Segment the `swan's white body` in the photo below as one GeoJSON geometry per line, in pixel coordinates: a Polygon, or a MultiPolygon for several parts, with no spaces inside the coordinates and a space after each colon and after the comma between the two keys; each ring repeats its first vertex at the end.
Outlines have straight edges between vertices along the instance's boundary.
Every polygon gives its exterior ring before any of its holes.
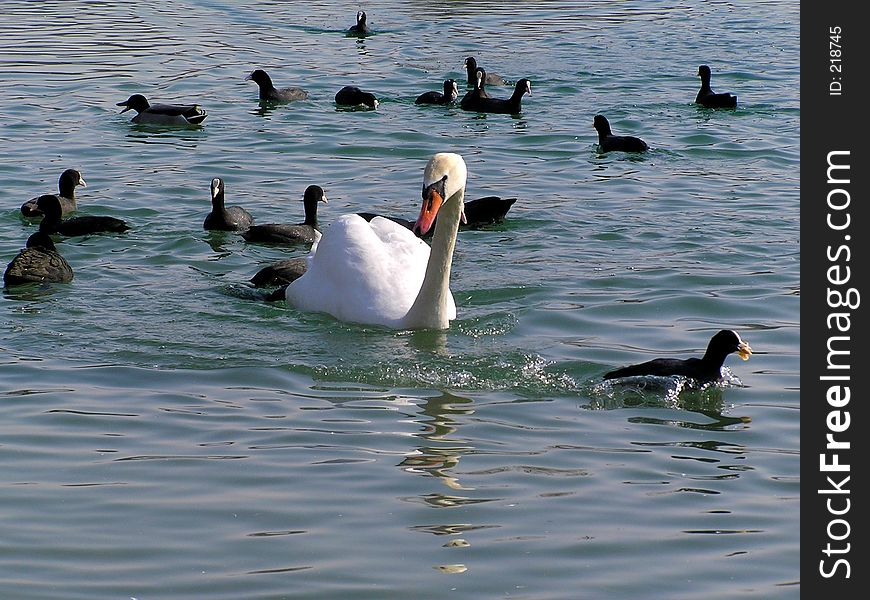
{"type": "Polygon", "coordinates": [[[428,162],[424,176],[424,188],[444,180],[444,202],[439,212],[431,248],[408,229],[388,219],[377,217],[368,222],[356,214],[343,215],[328,227],[311,251],[307,272],[287,287],[286,298],[291,305],[302,310],[327,313],[343,321],[384,326],[396,329],[447,328],[456,315],[455,303],[449,288],[450,271],[458,228],[462,213],[466,174],[465,163],[458,154],[439,153],[428,162]]]}

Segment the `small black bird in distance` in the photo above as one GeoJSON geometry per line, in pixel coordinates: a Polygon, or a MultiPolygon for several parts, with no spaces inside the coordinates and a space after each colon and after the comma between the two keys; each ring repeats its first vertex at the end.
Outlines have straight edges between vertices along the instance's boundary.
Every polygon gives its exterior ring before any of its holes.
{"type": "Polygon", "coordinates": [[[698,71],[698,75],[701,79],[701,87],[694,102],[708,108],[735,108],[737,104],[737,96],[729,93],[714,93],[711,88],[710,84],[711,78],[711,68],[707,65],[700,65],[698,71]]]}

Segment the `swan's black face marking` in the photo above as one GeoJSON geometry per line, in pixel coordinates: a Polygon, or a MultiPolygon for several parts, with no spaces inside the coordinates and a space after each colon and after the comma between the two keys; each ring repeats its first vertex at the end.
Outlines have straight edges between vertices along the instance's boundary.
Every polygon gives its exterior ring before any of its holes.
{"type": "Polygon", "coordinates": [[[446,196],[446,183],[449,176],[444,175],[441,179],[427,186],[423,186],[422,192],[422,196],[424,203],[428,201],[431,203],[432,193],[436,193],[444,200],[446,196]]]}
{"type": "Polygon", "coordinates": [[[422,188],[422,197],[423,201],[420,214],[412,229],[415,234],[421,237],[426,234],[433,225],[438,212],[446,199],[446,184],[448,176],[444,175],[441,179],[422,188]]]}

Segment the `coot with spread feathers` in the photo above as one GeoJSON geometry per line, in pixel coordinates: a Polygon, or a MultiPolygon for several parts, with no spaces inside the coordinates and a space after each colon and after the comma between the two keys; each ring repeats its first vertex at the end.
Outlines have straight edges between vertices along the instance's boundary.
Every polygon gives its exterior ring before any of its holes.
{"type": "Polygon", "coordinates": [[[37,231],[28,238],[25,248],[8,264],[4,274],[4,286],[10,286],[31,283],[67,283],[73,280],[74,274],[70,265],[58,251],[50,236],[45,231],[37,231]]]}
{"type": "Polygon", "coordinates": [[[37,200],[37,205],[44,215],[39,227],[41,231],[47,234],[57,234],[65,236],[77,236],[101,233],[121,233],[126,231],[130,228],[124,220],[113,217],[88,215],[72,217],[63,219],[60,199],[54,194],[40,196],[37,200]]]}
{"type": "Polygon", "coordinates": [[[258,85],[259,91],[259,100],[265,102],[281,102],[283,103],[307,99],[309,95],[307,91],[299,87],[294,87],[276,88],[270,76],[263,69],[256,69],[249,74],[245,79],[253,81],[258,85]]]}
{"type": "Polygon", "coordinates": [[[119,106],[124,106],[123,113],[129,110],[135,110],[138,114],[132,118],[131,122],[139,124],[170,125],[178,125],[182,126],[199,125],[207,117],[207,113],[200,105],[152,104],[141,94],[133,94],[125,101],[116,104],[119,106]]]}
{"type": "Polygon", "coordinates": [[[735,351],[741,359],[748,360],[752,353],[750,345],[746,342],[733,330],[721,330],[712,337],[702,358],[677,359],[667,358],[659,358],[642,363],[621,368],[607,373],[602,377],[606,380],[626,377],[645,376],[682,376],[693,379],[703,384],[719,380],[722,376],[722,367],[727,356],[735,351]]]}
{"type": "Polygon", "coordinates": [[[708,108],[735,108],[737,104],[737,96],[729,93],[714,93],[711,88],[710,84],[711,78],[711,68],[707,65],[700,65],[698,71],[698,75],[701,79],[701,87],[694,102],[708,108]]]}
{"type": "MultiPolygon", "coordinates": [[[[464,64],[467,74],[467,84],[472,87],[476,85],[477,76],[476,72],[478,67],[478,63],[474,57],[470,56],[465,59],[464,64]]],[[[507,85],[510,83],[500,75],[493,73],[485,73],[485,78],[484,83],[488,85],[507,85]]]]}
{"type": "Polygon", "coordinates": [[[348,35],[363,36],[369,34],[371,31],[367,24],[367,14],[363,11],[358,11],[356,18],[356,24],[351,26],[347,31],[348,35]]]}
{"type": "Polygon", "coordinates": [[[246,210],[239,206],[225,206],[225,184],[221,178],[214,178],[211,183],[211,194],[212,210],[206,217],[202,227],[207,230],[236,231],[245,231],[255,222],[253,216],[246,210]]]}
{"type": "Polygon", "coordinates": [[[479,95],[470,97],[466,94],[467,102],[464,97],[461,108],[465,110],[483,112],[502,114],[517,114],[521,112],[522,108],[521,104],[523,95],[527,93],[531,96],[531,82],[525,78],[521,78],[516,84],[514,92],[509,99],[503,99],[484,97],[479,95]]]}
{"type": "Polygon", "coordinates": [[[443,85],[443,92],[433,91],[424,92],[415,99],[415,104],[433,104],[444,105],[452,103],[458,98],[458,87],[455,80],[451,79],[446,79],[443,85]]]}
{"type": "MultiPolygon", "coordinates": [[[[77,210],[76,186],[88,187],[80,172],[75,169],[68,169],[62,172],[58,180],[58,192],[57,196],[61,204],[62,215],[66,215],[77,210]]],[[[21,207],[21,213],[28,218],[38,218],[44,216],[37,206],[37,198],[34,198],[24,203],[21,207]]]]}
{"type": "Polygon", "coordinates": [[[272,223],[260,225],[253,225],[240,234],[246,241],[256,243],[283,244],[312,244],[319,235],[319,227],[317,217],[317,209],[320,202],[327,203],[328,201],[323,189],[317,185],[310,185],[305,190],[303,199],[305,219],[301,224],[288,224],[272,223]]]}
{"type": "Polygon", "coordinates": [[[593,122],[593,127],[597,130],[599,138],[599,148],[601,152],[617,151],[630,152],[642,152],[648,150],[648,144],[638,137],[630,136],[621,136],[613,135],[609,122],[605,116],[599,114],[594,117],[593,122]]]}
{"type": "Polygon", "coordinates": [[[345,86],[335,94],[335,99],[336,105],[353,107],[358,106],[366,106],[372,109],[376,109],[379,103],[374,94],[366,92],[355,86],[345,86]]]}

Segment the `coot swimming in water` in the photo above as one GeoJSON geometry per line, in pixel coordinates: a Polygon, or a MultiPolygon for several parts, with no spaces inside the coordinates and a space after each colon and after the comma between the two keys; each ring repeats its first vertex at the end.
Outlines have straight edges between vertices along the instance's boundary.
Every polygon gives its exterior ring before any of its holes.
{"type": "Polygon", "coordinates": [[[255,69],[245,79],[253,81],[259,86],[259,100],[270,102],[288,102],[307,99],[309,94],[303,88],[295,87],[275,88],[270,76],[262,69],[255,69]]]}
{"type": "Polygon", "coordinates": [[[752,353],[751,347],[734,330],[721,330],[712,337],[702,358],[677,359],[669,358],[659,358],[642,363],[621,368],[607,373],[602,377],[606,380],[618,378],[638,376],[673,376],[678,375],[694,379],[703,384],[719,380],[722,376],[721,369],[728,354],[736,352],[741,359],[748,360],[752,353]]]}
{"type": "Polygon", "coordinates": [[[246,241],[256,243],[285,244],[312,244],[319,235],[319,229],[317,217],[317,209],[320,202],[327,203],[327,198],[322,188],[316,185],[310,185],[305,190],[303,199],[305,216],[304,222],[297,224],[270,223],[261,225],[252,225],[240,234],[246,241]]]}
{"type": "MultiPolygon", "coordinates": [[[[88,187],[80,172],[75,169],[68,169],[62,172],[58,180],[58,192],[57,196],[61,202],[62,216],[77,210],[76,186],[88,187]]],[[[43,217],[42,213],[37,206],[37,202],[38,196],[24,203],[21,207],[21,211],[24,216],[30,218],[34,218],[43,217]]]]}
{"type": "Polygon", "coordinates": [[[238,231],[244,231],[254,224],[254,217],[246,210],[239,206],[225,206],[225,185],[222,179],[214,178],[211,183],[211,194],[212,210],[206,217],[202,227],[207,230],[238,231]]]}
{"type": "Polygon", "coordinates": [[[594,117],[593,124],[598,133],[599,139],[599,147],[601,152],[617,151],[630,152],[642,152],[648,149],[648,144],[638,137],[630,136],[617,136],[612,134],[611,128],[609,122],[604,116],[599,114],[594,117]]]}
{"type": "Polygon", "coordinates": [[[735,108],[737,104],[737,96],[729,93],[714,93],[711,88],[710,84],[711,78],[711,68],[707,65],[700,65],[698,71],[698,75],[701,79],[701,87],[695,99],[695,103],[700,104],[708,108],[735,108]]]}

